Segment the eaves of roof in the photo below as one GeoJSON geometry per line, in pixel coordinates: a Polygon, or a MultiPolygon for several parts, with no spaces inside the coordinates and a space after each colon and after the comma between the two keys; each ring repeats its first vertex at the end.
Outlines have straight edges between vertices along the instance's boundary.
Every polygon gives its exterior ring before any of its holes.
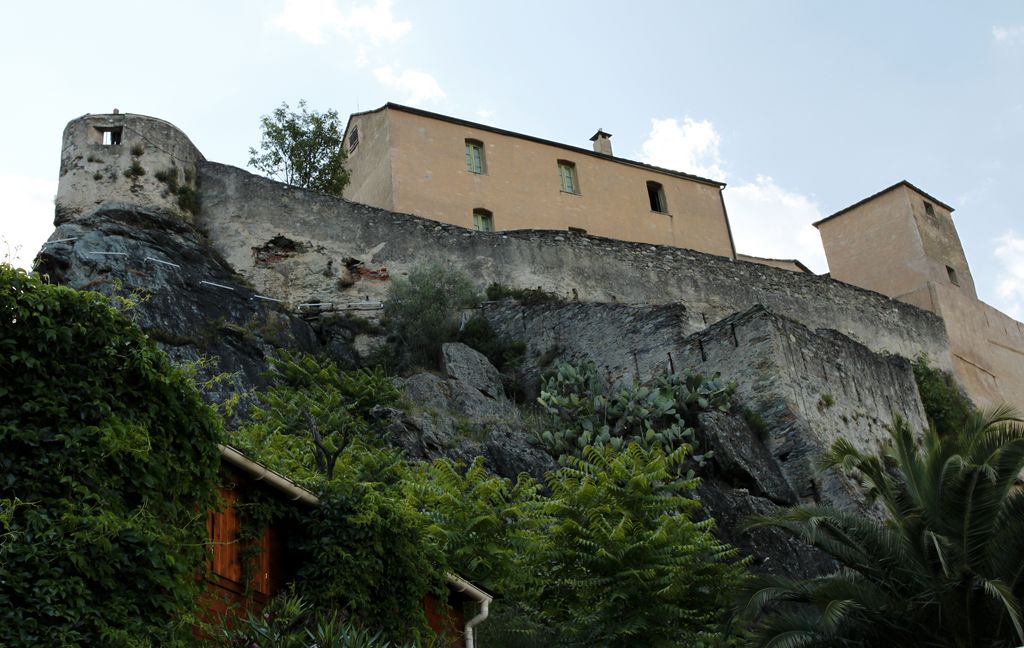
{"type": "Polygon", "coordinates": [[[816,222],[812,223],[813,226],[817,227],[823,223],[842,215],[862,205],[871,201],[888,192],[901,187],[906,187],[916,192],[936,204],[952,213],[954,208],[937,199],[906,180],[901,180],[893,185],[882,190],[855,203],[816,222]]]}
{"type": "MultiPolygon", "coordinates": [[[[365,115],[377,113],[388,109],[424,117],[497,134],[533,142],[604,160],[717,187],[721,189],[725,187],[726,183],[686,173],[614,156],[610,156],[587,149],[540,138],[440,114],[391,102],[389,102],[379,108],[372,110],[353,113],[348,120],[350,125],[353,118],[365,115]]],[[[346,138],[350,127],[346,126],[346,138]]]]}

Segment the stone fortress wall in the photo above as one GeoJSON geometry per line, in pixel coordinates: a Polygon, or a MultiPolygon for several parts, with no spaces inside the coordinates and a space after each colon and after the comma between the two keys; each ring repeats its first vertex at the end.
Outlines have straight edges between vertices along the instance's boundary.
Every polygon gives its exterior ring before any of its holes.
{"type": "Polygon", "coordinates": [[[285,185],[226,165],[205,161],[186,136],[164,121],[131,115],[80,117],[66,129],[56,218],[66,232],[87,224],[98,209],[128,204],[181,219],[183,229],[198,228],[227,265],[211,286],[223,289],[234,280],[251,292],[283,301],[282,309],[313,303],[326,310],[377,303],[385,297],[390,281],[425,260],[438,260],[467,271],[481,288],[493,282],[520,288],[540,288],[563,297],[564,303],[527,306],[511,302],[485,304],[484,313],[500,333],[526,341],[535,371],[543,356],[594,360],[611,381],[644,380],[662,371],[690,369],[736,381],[740,398],[768,423],[763,444],[783,478],[756,488],[775,503],[820,499],[855,506],[854,487],[836,474],[817,471],[813,458],[842,435],[866,451],[876,450],[897,414],[921,430],[926,420],[908,360],[925,353],[934,366],[948,370],[954,367],[942,318],[921,308],[829,278],[682,249],[547,230],[477,232],[285,185]],[[170,168],[198,194],[199,208],[194,217],[154,172],[170,168]],[[105,131],[122,127],[120,144],[103,141],[105,131]],[[146,174],[127,173],[138,162],[146,174]]]}
{"type": "Polygon", "coordinates": [[[170,212],[187,220],[191,219],[193,210],[182,206],[190,206],[189,196],[194,195],[199,163],[206,159],[184,133],[168,122],[140,115],[115,113],[104,115],[85,115],[70,122],[64,130],[57,198],[56,223],[91,212],[104,203],[121,202],[170,212]]]}
{"type": "Polygon", "coordinates": [[[539,287],[570,300],[589,303],[682,304],[682,332],[690,335],[725,317],[759,304],[813,329],[833,329],[877,352],[912,358],[923,353],[939,368],[951,369],[951,360],[941,320],[934,314],[866,290],[822,277],[680,249],[544,230],[483,233],[357,204],[332,196],[290,187],[220,163],[201,163],[199,181],[202,207],[197,222],[218,252],[256,287],[293,303],[339,303],[382,298],[389,286],[385,276],[397,276],[426,259],[436,259],[465,269],[482,288],[494,281],[511,287],[539,287]]]}

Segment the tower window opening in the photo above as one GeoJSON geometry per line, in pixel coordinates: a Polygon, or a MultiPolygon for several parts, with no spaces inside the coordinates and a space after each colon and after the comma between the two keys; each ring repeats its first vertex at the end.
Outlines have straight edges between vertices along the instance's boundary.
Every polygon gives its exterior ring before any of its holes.
{"type": "Polygon", "coordinates": [[[950,266],[947,265],[946,268],[949,279],[952,284],[959,286],[960,282],[958,278],[956,270],[950,266]]]}
{"type": "Polygon", "coordinates": [[[121,145],[122,141],[122,128],[118,127],[119,128],[113,128],[101,129],[102,143],[105,146],[114,146],[121,145]]]}
{"type": "Polygon", "coordinates": [[[926,215],[935,217],[935,212],[932,203],[928,202],[929,201],[924,201],[924,206],[926,215]]]}

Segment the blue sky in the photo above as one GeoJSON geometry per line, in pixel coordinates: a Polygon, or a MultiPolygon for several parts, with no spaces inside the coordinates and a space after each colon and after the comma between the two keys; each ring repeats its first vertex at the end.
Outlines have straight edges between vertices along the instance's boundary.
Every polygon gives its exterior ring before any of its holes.
{"type": "Polygon", "coordinates": [[[142,2],[40,2],[5,6],[0,24],[0,77],[8,98],[0,109],[5,129],[0,156],[0,253],[26,265],[51,231],[62,127],[82,113],[135,112],[164,118],[184,130],[210,160],[243,166],[259,136],[259,117],[285,101],[346,114],[394,101],[583,147],[598,126],[612,133],[615,154],[725,180],[727,204],[739,252],[800,259],[819,272],[826,270],[819,238],[809,224],[904,178],[951,205],[981,298],[1021,320],[1024,311],[1024,2],[813,2],[809,1],[665,2],[489,2],[381,0],[286,0],[142,2]]]}

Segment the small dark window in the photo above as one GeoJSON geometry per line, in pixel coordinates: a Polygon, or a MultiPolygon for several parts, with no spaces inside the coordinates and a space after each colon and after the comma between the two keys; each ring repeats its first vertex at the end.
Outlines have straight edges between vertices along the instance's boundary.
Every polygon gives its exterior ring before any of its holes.
{"type": "Polygon", "coordinates": [[[106,146],[115,145],[121,145],[122,141],[122,128],[118,127],[114,128],[100,129],[102,136],[102,144],[106,146]]]}
{"type": "Polygon", "coordinates": [[[651,210],[655,212],[664,213],[668,213],[663,187],[659,182],[647,181],[647,188],[651,210]]]}
{"type": "Polygon", "coordinates": [[[572,233],[584,235],[588,232],[588,231],[582,228],[574,227],[569,226],[571,227],[568,227],[568,231],[572,233]]]}
{"type": "Polygon", "coordinates": [[[946,268],[949,279],[952,284],[959,286],[960,284],[957,274],[955,269],[947,265],[946,268]]]}
{"type": "Polygon", "coordinates": [[[358,128],[354,126],[350,133],[349,138],[349,150],[352,151],[358,146],[359,140],[358,128]]]}
{"type": "Polygon", "coordinates": [[[933,205],[930,202],[924,201],[924,206],[926,215],[931,216],[935,216],[935,213],[933,205]]]}

